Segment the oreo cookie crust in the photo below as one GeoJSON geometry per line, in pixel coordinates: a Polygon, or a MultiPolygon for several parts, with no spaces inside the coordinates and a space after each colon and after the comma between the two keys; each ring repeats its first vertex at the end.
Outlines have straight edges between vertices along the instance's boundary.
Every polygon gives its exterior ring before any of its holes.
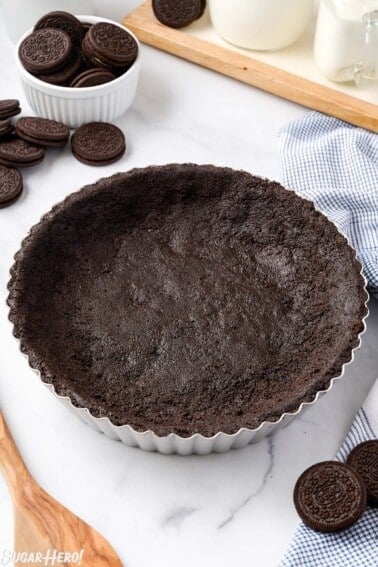
{"type": "Polygon", "coordinates": [[[92,122],[78,128],[71,137],[71,147],[73,155],[80,161],[88,165],[107,165],[119,160],[125,152],[126,148],[125,138],[123,132],[117,127],[112,124],[100,122],[92,122]]]}
{"type": "Polygon", "coordinates": [[[332,532],[347,528],[356,522],[362,515],[366,507],[366,489],[360,475],[347,465],[336,461],[324,461],[310,467],[299,477],[294,490],[294,502],[296,510],[303,521],[308,527],[321,532],[332,532]]]}
{"type": "Polygon", "coordinates": [[[203,0],[152,0],[152,7],[154,14],[158,21],[167,26],[174,28],[181,28],[187,26],[199,18],[203,14],[205,7],[203,0]]]}
{"type": "Polygon", "coordinates": [[[73,194],[47,214],[26,238],[13,266],[8,301],[15,332],[33,367],[39,370],[43,381],[53,384],[57,394],[69,397],[74,405],[87,408],[96,417],[106,416],[116,425],[130,424],[138,431],[152,430],[160,436],[174,432],[185,437],[198,433],[209,437],[220,431],[231,434],[243,427],[256,428],[265,420],[275,421],[285,412],[296,411],[301,403],[312,401],[319,391],[328,388],[331,379],[340,374],[343,364],[349,361],[363,327],[366,296],[360,265],[344,237],[312,204],[276,183],[231,169],[188,164],[137,169],[106,178],[73,194]]]}
{"type": "Polygon", "coordinates": [[[15,169],[6,167],[0,165],[0,207],[3,207],[4,205],[14,201],[21,194],[23,187],[23,181],[21,173],[15,169]]]}
{"type": "Polygon", "coordinates": [[[348,456],[347,463],[356,471],[360,474],[365,484],[367,491],[368,503],[372,506],[378,506],[378,440],[371,440],[362,443],[355,447],[348,456]]]}

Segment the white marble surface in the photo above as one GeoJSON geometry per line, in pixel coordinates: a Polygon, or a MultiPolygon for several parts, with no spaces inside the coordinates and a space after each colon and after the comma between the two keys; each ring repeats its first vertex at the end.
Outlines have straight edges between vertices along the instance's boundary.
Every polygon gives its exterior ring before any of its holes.
{"type": "MultiPolygon", "coordinates": [[[[298,520],[291,501],[291,491],[296,478],[305,467],[316,461],[333,457],[355,414],[377,374],[378,304],[372,300],[367,334],[353,364],[332,391],[282,431],[260,444],[226,454],[203,457],[168,457],[128,448],[93,431],[69,414],[38,380],[20,354],[6,318],[5,290],[12,258],[27,231],[53,204],[84,184],[117,171],[150,164],[187,161],[227,165],[277,179],[281,176],[276,132],[283,125],[307,112],[303,108],[150,48],[143,46],[143,68],[135,105],[119,122],[128,139],[128,154],[122,161],[101,169],[88,167],[76,161],[68,150],[50,152],[42,165],[24,172],[26,188],[21,199],[10,207],[0,210],[0,405],[30,471],[45,489],[104,534],[111,541],[126,567],[230,567],[274,567],[289,542],[298,520]]],[[[12,47],[5,38],[0,24],[0,98],[20,97],[25,115],[29,113],[12,62],[12,47]]],[[[10,497],[0,476],[0,551],[12,544],[12,514],[10,497]]]]}

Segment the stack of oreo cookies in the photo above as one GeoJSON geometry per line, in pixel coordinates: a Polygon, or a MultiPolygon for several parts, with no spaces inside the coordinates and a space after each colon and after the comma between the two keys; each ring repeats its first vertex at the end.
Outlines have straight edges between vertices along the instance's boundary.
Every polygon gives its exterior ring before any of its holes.
{"type": "MultiPolygon", "coordinates": [[[[43,161],[46,148],[60,148],[65,146],[70,138],[70,129],[62,123],[54,120],[38,117],[21,117],[13,125],[11,117],[21,112],[19,101],[14,99],[0,100],[0,208],[14,201],[21,195],[23,187],[22,174],[16,169],[35,166],[43,161]]],[[[112,124],[100,122],[92,122],[82,126],[73,134],[71,144],[72,153],[76,159],[88,165],[97,166],[109,165],[119,160],[124,154],[126,150],[125,136],[119,128],[112,124]]]]}
{"type": "Polygon", "coordinates": [[[12,117],[20,113],[21,111],[20,104],[18,100],[14,99],[5,99],[0,101],[0,121],[8,120],[12,117]]]}
{"type": "Polygon", "coordinates": [[[40,79],[51,84],[75,88],[80,88],[98,85],[111,81],[128,70],[135,60],[138,53],[138,47],[134,37],[124,29],[111,23],[101,22],[91,25],[82,23],[72,14],[60,11],[45,14],[36,24],[32,33],[24,39],[19,48],[19,57],[26,70],[40,79]]]}
{"type": "Polygon", "coordinates": [[[21,195],[23,187],[23,180],[18,168],[32,167],[42,162],[45,156],[45,148],[52,147],[63,147],[69,141],[70,133],[68,128],[62,123],[52,120],[36,117],[22,117],[13,125],[11,117],[21,112],[19,101],[14,99],[0,100],[0,208],[14,201],[21,195]]]}
{"type": "Polygon", "coordinates": [[[14,132],[14,126],[12,122],[11,118],[21,112],[19,101],[15,99],[5,99],[0,101],[0,141],[8,136],[14,132]]]}
{"type": "Polygon", "coordinates": [[[48,119],[36,117],[23,117],[18,120],[15,125],[11,124],[8,128],[12,128],[6,135],[0,136],[0,165],[11,167],[30,167],[38,164],[44,159],[46,147],[62,147],[67,144],[70,134],[69,130],[63,123],[48,119]]]}
{"type": "Polygon", "coordinates": [[[23,181],[21,173],[13,168],[6,158],[15,159],[12,151],[12,147],[9,147],[9,142],[16,138],[12,134],[15,128],[12,122],[11,118],[21,112],[19,101],[15,99],[5,99],[0,101],[0,208],[16,200],[22,192],[23,186],[23,181]]]}

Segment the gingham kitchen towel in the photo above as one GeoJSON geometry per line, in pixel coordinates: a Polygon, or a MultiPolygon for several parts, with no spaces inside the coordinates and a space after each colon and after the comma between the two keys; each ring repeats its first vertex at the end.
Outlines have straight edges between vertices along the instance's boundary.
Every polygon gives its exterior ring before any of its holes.
{"type": "MultiPolygon", "coordinates": [[[[307,527],[301,522],[297,529],[291,544],[279,567],[378,567],[378,508],[368,507],[358,522],[346,530],[336,533],[322,533],[316,532],[307,527]]],[[[364,441],[378,438],[378,378],[371,391],[357,415],[345,440],[336,457],[339,461],[345,461],[349,453],[355,446],[364,441]]]]}
{"type": "Polygon", "coordinates": [[[304,117],[287,125],[279,133],[279,137],[283,171],[283,182],[285,186],[296,191],[314,202],[319,210],[323,211],[339,228],[348,238],[358,253],[359,258],[363,265],[365,274],[369,282],[370,291],[378,294],[378,135],[316,112],[311,112],[304,117]]]}

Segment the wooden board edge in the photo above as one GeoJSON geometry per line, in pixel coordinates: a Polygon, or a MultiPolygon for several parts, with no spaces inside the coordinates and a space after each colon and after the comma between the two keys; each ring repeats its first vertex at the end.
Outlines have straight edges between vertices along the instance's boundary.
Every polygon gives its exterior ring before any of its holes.
{"type": "Polygon", "coordinates": [[[182,31],[167,27],[156,21],[152,14],[151,1],[147,0],[121,22],[132,31],[142,42],[210,69],[299,104],[372,131],[378,133],[378,115],[377,106],[308,80],[283,70],[192,36],[182,31]]]}

